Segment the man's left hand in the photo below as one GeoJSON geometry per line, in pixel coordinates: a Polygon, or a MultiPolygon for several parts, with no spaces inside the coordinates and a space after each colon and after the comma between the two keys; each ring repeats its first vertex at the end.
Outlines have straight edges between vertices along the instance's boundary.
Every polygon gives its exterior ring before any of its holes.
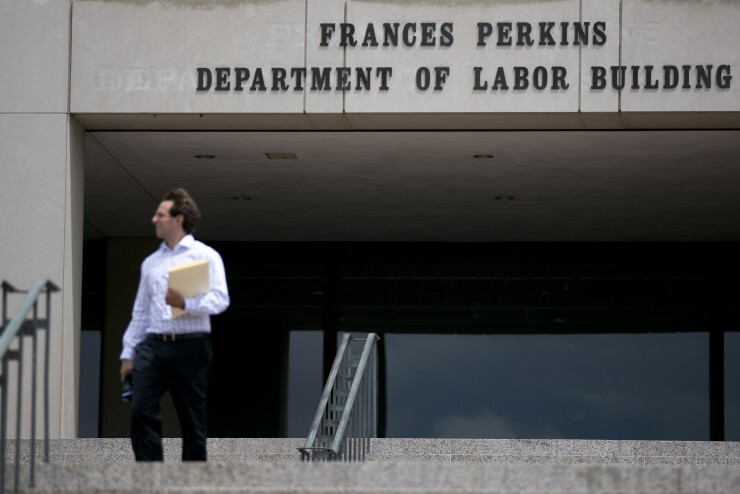
{"type": "Polygon", "coordinates": [[[177,308],[184,309],[184,297],[178,292],[169,288],[168,289],[165,298],[166,303],[171,306],[177,308]]]}

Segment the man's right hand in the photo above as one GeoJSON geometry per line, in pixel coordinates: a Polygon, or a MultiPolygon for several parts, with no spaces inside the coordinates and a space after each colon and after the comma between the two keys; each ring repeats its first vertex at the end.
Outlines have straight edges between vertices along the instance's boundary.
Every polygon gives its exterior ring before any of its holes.
{"type": "Polygon", "coordinates": [[[133,372],[133,361],[131,360],[122,360],[121,362],[120,375],[120,380],[122,384],[125,378],[125,377],[133,372]]]}

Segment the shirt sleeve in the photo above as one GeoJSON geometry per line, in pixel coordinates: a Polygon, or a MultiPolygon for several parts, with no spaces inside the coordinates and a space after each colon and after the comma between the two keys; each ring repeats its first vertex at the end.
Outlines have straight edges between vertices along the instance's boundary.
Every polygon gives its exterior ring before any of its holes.
{"type": "Polygon", "coordinates": [[[123,336],[123,349],[119,359],[124,360],[133,360],[135,347],[145,338],[145,331],[150,322],[150,307],[151,299],[145,278],[145,263],[143,263],[140,274],[140,280],[136,296],[132,313],[132,318],[123,336]]]}
{"type": "Polygon", "coordinates": [[[221,256],[214,250],[209,248],[208,252],[210,289],[206,294],[193,297],[185,298],[185,312],[190,313],[204,315],[213,315],[220,314],[228,308],[230,301],[226,279],[224,265],[221,256]]]}

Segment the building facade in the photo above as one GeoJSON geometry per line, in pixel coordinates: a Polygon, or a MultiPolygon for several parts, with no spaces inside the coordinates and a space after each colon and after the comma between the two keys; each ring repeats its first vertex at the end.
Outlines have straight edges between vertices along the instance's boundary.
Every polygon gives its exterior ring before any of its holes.
{"type": "Polygon", "coordinates": [[[730,0],[536,0],[532,1],[256,0],[4,0],[0,5],[0,191],[2,243],[0,277],[22,287],[43,276],[62,286],[52,321],[52,437],[127,435],[127,409],[117,400],[117,358],[143,257],[156,246],[148,220],[163,193],[179,185],[189,189],[206,213],[197,235],[224,253],[233,307],[214,321],[216,353],[211,411],[213,436],[299,436],[311,415],[338,335],[345,331],[380,332],[383,342],[382,433],[397,437],[554,437],[634,439],[740,439],[738,270],[735,249],[740,238],[740,92],[738,88],[740,3],[730,0]]]}

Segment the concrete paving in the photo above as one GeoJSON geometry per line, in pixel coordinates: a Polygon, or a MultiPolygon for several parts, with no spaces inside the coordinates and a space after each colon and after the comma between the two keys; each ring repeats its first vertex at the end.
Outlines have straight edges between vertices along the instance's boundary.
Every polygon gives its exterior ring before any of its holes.
{"type": "MultiPolygon", "coordinates": [[[[179,461],[180,439],[165,439],[166,461],[161,463],[134,463],[128,439],[91,439],[57,440],[50,442],[50,463],[37,463],[35,467],[35,488],[30,489],[30,442],[21,440],[20,492],[37,493],[196,493],[246,492],[251,493],[351,493],[355,494],[406,493],[466,493],[470,494],[511,493],[740,493],[740,442],[519,440],[455,439],[373,439],[371,454],[365,463],[319,462],[301,462],[297,448],[303,444],[303,439],[209,439],[209,461],[205,463],[183,463],[179,461]]],[[[16,468],[12,463],[6,470],[6,487],[13,485],[16,468]]],[[[10,440],[6,445],[8,455],[14,454],[16,443],[10,440]]],[[[43,454],[41,444],[37,444],[37,457],[43,454]]]]}

